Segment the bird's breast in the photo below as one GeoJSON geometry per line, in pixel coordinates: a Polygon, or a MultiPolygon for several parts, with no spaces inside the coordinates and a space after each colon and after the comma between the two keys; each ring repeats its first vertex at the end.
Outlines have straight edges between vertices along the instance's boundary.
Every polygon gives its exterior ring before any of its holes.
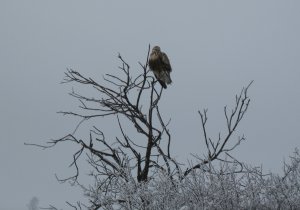
{"type": "Polygon", "coordinates": [[[157,56],[151,56],[149,59],[149,67],[153,70],[158,70],[160,67],[160,62],[157,56]]]}

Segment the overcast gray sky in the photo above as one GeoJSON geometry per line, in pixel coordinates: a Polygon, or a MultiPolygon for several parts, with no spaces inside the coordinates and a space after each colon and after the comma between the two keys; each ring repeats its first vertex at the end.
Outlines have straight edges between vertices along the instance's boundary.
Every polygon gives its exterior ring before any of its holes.
{"type": "MultiPolygon", "coordinates": [[[[283,159],[288,157],[293,151],[295,147],[299,147],[300,131],[300,41],[300,1],[259,0],[245,1],[140,1],[84,1],[0,0],[0,124],[0,210],[14,210],[25,209],[31,198],[37,196],[42,206],[51,204],[64,208],[64,200],[75,201],[82,197],[81,192],[71,188],[68,184],[58,184],[54,176],[55,172],[62,177],[73,173],[67,167],[75,150],[67,145],[44,151],[36,148],[23,146],[24,142],[42,143],[51,138],[58,138],[72,131],[78,120],[56,114],[59,110],[71,110],[79,104],[67,95],[72,85],[59,85],[68,66],[100,82],[104,73],[118,73],[117,68],[118,64],[117,55],[119,51],[132,67],[132,71],[138,71],[138,61],[145,62],[148,44],[158,45],[168,54],[173,68],[172,77],[173,83],[164,93],[161,105],[166,119],[171,118],[170,129],[173,135],[173,152],[178,159],[185,160],[190,157],[190,153],[203,154],[203,146],[198,109],[208,108],[208,125],[213,137],[217,136],[218,128],[224,125],[223,106],[233,104],[235,94],[252,80],[256,81],[248,92],[252,100],[248,113],[238,129],[238,134],[245,134],[247,140],[233,153],[238,159],[254,165],[263,165],[266,171],[280,172],[283,159]]],[[[105,122],[100,120],[98,126],[105,126],[105,122]]]]}

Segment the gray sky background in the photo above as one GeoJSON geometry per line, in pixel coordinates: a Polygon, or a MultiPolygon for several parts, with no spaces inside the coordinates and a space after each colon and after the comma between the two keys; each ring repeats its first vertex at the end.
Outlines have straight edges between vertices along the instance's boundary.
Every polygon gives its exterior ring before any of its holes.
{"type": "MultiPolygon", "coordinates": [[[[74,171],[66,168],[70,162],[75,148],[65,145],[47,150],[23,146],[23,142],[43,143],[49,139],[61,137],[73,131],[78,119],[61,116],[55,112],[62,110],[74,110],[79,104],[66,94],[71,90],[72,85],[60,85],[67,67],[73,68],[101,83],[104,73],[118,74],[117,68],[118,64],[117,55],[119,51],[130,65],[132,71],[139,71],[138,61],[145,62],[148,44],[159,45],[169,56],[173,69],[172,75],[173,83],[164,93],[161,105],[165,119],[172,118],[170,129],[173,135],[173,153],[179,159],[185,161],[193,153],[203,154],[204,149],[199,117],[196,110],[208,108],[208,126],[212,137],[216,137],[219,130],[224,128],[223,105],[233,105],[235,94],[251,81],[255,81],[249,92],[252,101],[248,112],[238,129],[238,134],[245,134],[247,140],[233,153],[238,159],[254,165],[262,165],[266,171],[280,172],[283,159],[288,157],[296,147],[300,147],[300,114],[299,110],[300,104],[300,1],[259,0],[245,1],[149,1],[57,1],[48,1],[34,0],[22,1],[0,0],[0,94],[1,98],[0,109],[0,210],[26,209],[26,205],[33,196],[38,196],[41,206],[52,204],[63,208],[65,200],[73,202],[82,198],[82,193],[66,184],[58,184],[54,176],[55,172],[62,177],[69,175],[74,171]]],[[[113,133],[101,118],[97,123],[98,127],[113,133]]],[[[83,130],[83,137],[89,132],[83,130]]],[[[74,86],[78,91],[81,87],[74,86]]]]}

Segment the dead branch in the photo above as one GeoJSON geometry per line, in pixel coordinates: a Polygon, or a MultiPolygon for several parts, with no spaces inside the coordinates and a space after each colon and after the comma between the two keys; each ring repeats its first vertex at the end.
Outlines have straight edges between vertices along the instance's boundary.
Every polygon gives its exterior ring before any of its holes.
{"type": "Polygon", "coordinates": [[[203,132],[204,140],[206,147],[208,153],[206,159],[201,159],[200,163],[195,165],[190,168],[186,169],[184,176],[187,176],[192,170],[200,168],[202,164],[207,164],[217,159],[223,160],[219,158],[221,154],[225,153],[230,154],[228,153],[234,149],[245,139],[244,135],[238,138],[237,142],[231,147],[227,147],[229,140],[239,124],[243,118],[249,106],[250,100],[247,93],[249,88],[253,82],[252,80],[247,87],[245,87],[241,90],[240,94],[235,96],[235,105],[230,114],[225,105],[224,109],[224,113],[226,120],[227,133],[222,139],[220,133],[219,134],[218,139],[214,141],[210,138],[208,136],[206,128],[207,118],[208,120],[207,113],[207,108],[202,112],[198,110],[201,120],[201,124],[203,132]]]}

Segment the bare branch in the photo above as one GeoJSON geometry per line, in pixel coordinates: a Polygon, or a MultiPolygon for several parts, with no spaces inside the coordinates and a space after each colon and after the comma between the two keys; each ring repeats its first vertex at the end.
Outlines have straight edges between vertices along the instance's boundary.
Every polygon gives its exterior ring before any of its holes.
{"type": "Polygon", "coordinates": [[[226,121],[227,133],[225,137],[221,138],[220,132],[218,138],[215,142],[208,137],[206,129],[207,115],[207,108],[202,112],[198,112],[200,116],[204,139],[208,154],[206,159],[201,160],[201,163],[195,165],[185,171],[184,176],[187,176],[191,171],[195,169],[199,169],[203,164],[207,164],[216,159],[223,160],[218,157],[223,153],[227,153],[233,150],[239,145],[241,141],[245,140],[244,134],[241,138],[238,138],[238,141],[231,147],[226,147],[230,138],[236,129],[238,125],[244,116],[249,106],[250,100],[247,94],[247,92],[253,81],[251,81],[247,87],[242,89],[239,95],[236,95],[235,100],[235,105],[230,115],[227,110],[227,106],[224,107],[224,113],[226,121]]]}

